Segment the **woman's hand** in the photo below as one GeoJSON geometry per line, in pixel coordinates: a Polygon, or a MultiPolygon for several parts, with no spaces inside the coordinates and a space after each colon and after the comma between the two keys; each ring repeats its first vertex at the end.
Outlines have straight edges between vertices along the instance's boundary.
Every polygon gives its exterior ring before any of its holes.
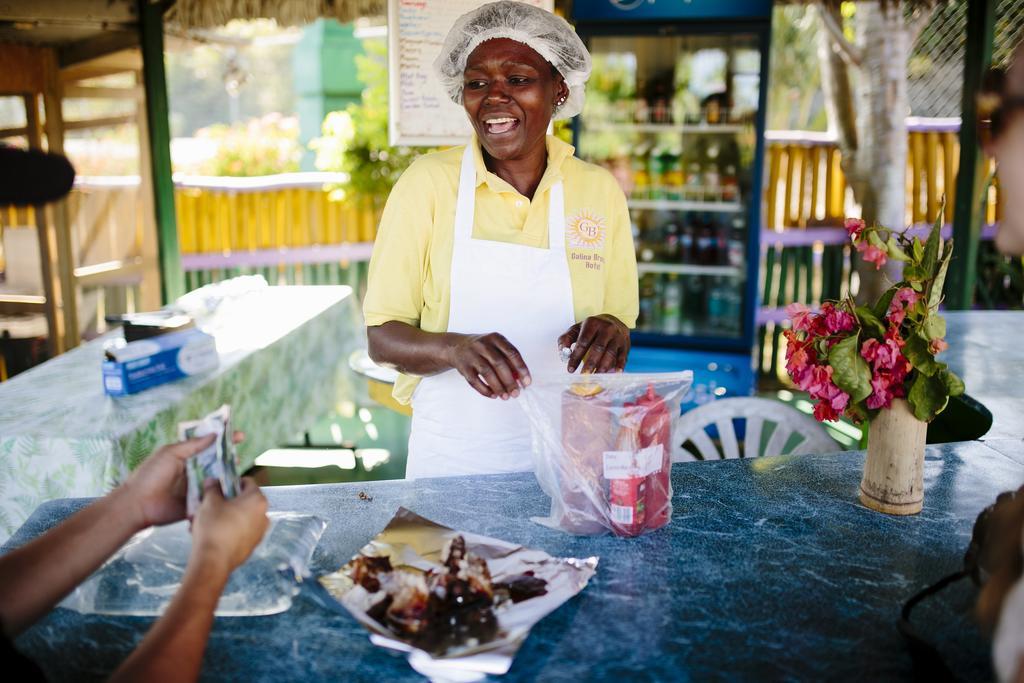
{"type": "Polygon", "coordinates": [[[573,374],[583,361],[582,373],[621,372],[624,368],[630,348],[629,329],[613,315],[604,314],[586,318],[583,322],[574,325],[558,339],[559,348],[569,348],[575,343],[575,347],[569,357],[567,371],[573,374]]]}
{"type": "MultiPolygon", "coordinates": [[[[155,525],[164,525],[183,519],[186,513],[185,499],[187,484],[184,465],[185,461],[214,443],[215,434],[163,446],[142,462],[116,492],[136,516],[139,529],[155,525]]],[[[244,438],[243,432],[235,432],[233,436],[234,443],[240,443],[244,438]]]]}
{"type": "Polygon", "coordinates": [[[269,524],[267,516],[267,501],[253,479],[243,476],[241,493],[233,499],[224,499],[218,480],[208,479],[204,484],[203,499],[192,523],[193,548],[192,559],[199,563],[211,563],[223,570],[228,574],[245,561],[261,540],[269,524]]]}
{"type": "Polygon", "coordinates": [[[519,388],[528,386],[531,380],[529,371],[519,351],[504,337],[496,332],[482,335],[459,335],[449,348],[450,365],[458,371],[477,392],[488,398],[500,398],[505,400],[519,396],[519,388]]]}

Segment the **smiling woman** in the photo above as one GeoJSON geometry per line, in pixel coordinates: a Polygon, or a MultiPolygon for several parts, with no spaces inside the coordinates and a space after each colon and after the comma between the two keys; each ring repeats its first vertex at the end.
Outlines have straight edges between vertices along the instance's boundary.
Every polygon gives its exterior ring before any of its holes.
{"type": "Polygon", "coordinates": [[[476,134],[468,145],[421,157],[402,175],[388,199],[375,244],[364,307],[371,358],[402,373],[395,386],[395,399],[414,405],[407,477],[522,471],[531,468],[529,424],[517,398],[535,374],[622,371],[629,351],[629,330],[638,313],[637,276],[630,221],[624,195],[609,172],[574,158],[572,147],[546,134],[552,119],[575,116],[581,109],[591,60],[581,40],[563,19],[529,4],[507,1],[488,4],[458,19],[434,65],[450,98],[464,107],[476,134]]]}

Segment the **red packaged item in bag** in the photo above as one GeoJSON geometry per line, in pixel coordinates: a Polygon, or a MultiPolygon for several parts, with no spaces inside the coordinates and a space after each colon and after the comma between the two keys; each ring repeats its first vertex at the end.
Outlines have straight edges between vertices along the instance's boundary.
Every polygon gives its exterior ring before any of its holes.
{"type": "Polygon", "coordinates": [[[642,411],[634,409],[627,404],[620,418],[620,428],[616,439],[615,450],[603,454],[604,475],[608,482],[608,516],[613,532],[620,536],[634,536],[640,534],[645,527],[647,501],[646,496],[647,478],[642,471],[638,458],[640,447],[641,417],[642,411]]]}
{"type": "Polygon", "coordinates": [[[646,393],[637,400],[636,405],[644,408],[640,429],[639,442],[640,450],[660,446],[662,451],[660,467],[646,477],[647,529],[655,529],[660,528],[669,522],[671,513],[671,486],[670,482],[671,468],[671,416],[664,400],[656,391],[653,385],[649,384],[646,393]]]}
{"type": "Polygon", "coordinates": [[[624,537],[641,535],[668,525],[672,514],[671,443],[675,415],[679,413],[681,401],[693,382],[691,371],[668,373],[606,373],[583,378],[566,373],[547,376],[538,375],[520,398],[533,430],[534,470],[541,488],[550,498],[550,515],[531,518],[542,524],[577,534],[611,533],[624,537]]]}
{"type": "Polygon", "coordinates": [[[601,386],[590,382],[581,382],[572,385],[562,393],[561,429],[562,449],[566,457],[558,482],[560,494],[561,517],[560,526],[570,532],[584,534],[600,533],[604,528],[602,522],[605,518],[601,454],[612,446],[614,435],[610,403],[601,386]]]}

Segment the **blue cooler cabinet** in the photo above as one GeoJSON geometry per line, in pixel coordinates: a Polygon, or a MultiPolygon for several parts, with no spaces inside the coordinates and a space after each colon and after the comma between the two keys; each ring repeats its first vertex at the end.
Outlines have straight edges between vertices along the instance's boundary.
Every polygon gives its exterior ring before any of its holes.
{"type": "Polygon", "coordinates": [[[574,141],[579,157],[607,168],[616,178],[628,198],[639,270],[640,314],[627,371],[694,370],[696,383],[686,405],[723,396],[748,395],[754,392],[755,376],[752,367],[757,297],[767,65],[772,3],[768,0],[574,0],[572,19],[594,58],[584,111],[574,120],[574,141]]]}

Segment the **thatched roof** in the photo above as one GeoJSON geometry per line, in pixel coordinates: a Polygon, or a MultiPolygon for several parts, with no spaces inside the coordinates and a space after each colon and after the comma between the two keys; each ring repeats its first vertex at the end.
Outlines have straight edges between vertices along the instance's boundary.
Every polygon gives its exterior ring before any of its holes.
{"type": "Polygon", "coordinates": [[[234,19],[252,19],[261,18],[274,19],[279,25],[286,26],[307,24],[319,18],[334,18],[342,22],[349,22],[361,17],[383,16],[386,12],[386,0],[176,0],[165,17],[166,22],[183,29],[219,27],[234,19]]]}

